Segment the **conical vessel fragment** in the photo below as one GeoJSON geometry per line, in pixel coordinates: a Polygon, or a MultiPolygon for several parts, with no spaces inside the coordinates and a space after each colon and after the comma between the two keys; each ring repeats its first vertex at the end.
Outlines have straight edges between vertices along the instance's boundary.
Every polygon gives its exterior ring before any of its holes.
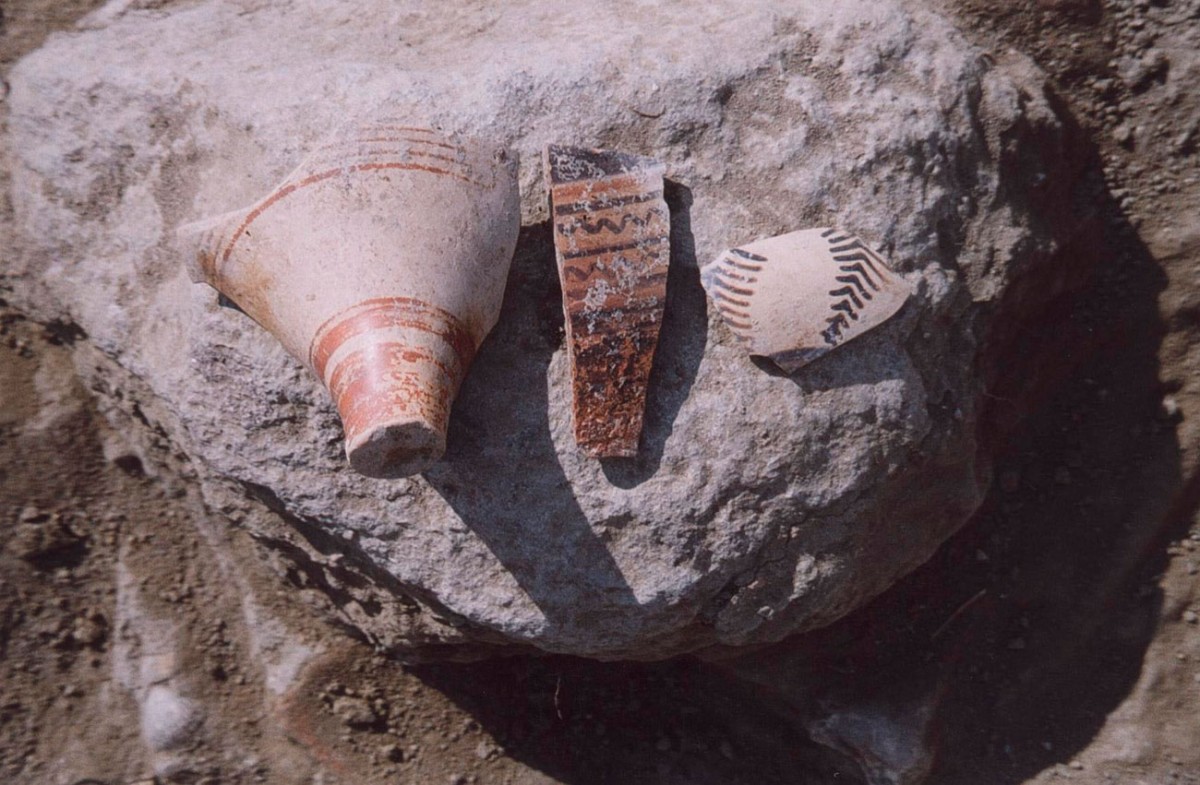
{"type": "Polygon", "coordinates": [[[383,119],[352,124],[319,147],[287,178],[255,205],[206,223],[192,270],[193,280],[210,284],[275,336],[291,354],[308,365],[329,390],[342,418],[348,461],[357,472],[372,477],[398,477],[422,471],[443,455],[451,406],[478,347],[497,321],[520,224],[515,156],[502,148],[410,123],[383,119]]]}

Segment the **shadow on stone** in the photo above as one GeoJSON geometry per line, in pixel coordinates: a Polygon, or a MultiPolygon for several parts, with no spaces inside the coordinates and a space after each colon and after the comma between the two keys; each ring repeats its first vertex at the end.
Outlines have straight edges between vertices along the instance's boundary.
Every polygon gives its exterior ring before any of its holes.
{"type": "Polygon", "coordinates": [[[1066,764],[1091,742],[1137,684],[1164,601],[1153,579],[1165,569],[1165,543],[1184,534],[1200,504],[1200,473],[1183,477],[1179,441],[1160,407],[1165,386],[1157,358],[1166,330],[1157,303],[1167,279],[1111,198],[1105,196],[1054,256],[1039,263],[1043,277],[1015,283],[980,356],[988,386],[978,434],[982,451],[994,456],[997,481],[973,519],[925,564],[866,607],[822,629],[753,651],[709,651],[709,664],[688,660],[652,665],[594,663],[566,658],[520,658],[461,666],[422,666],[416,674],[445,692],[504,740],[510,754],[564,782],[658,781],[737,782],[699,749],[731,739],[730,750],[764,782],[833,781],[845,782],[920,783],[1019,785],[1057,763],[1066,764]],[[648,703],[658,714],[663,740],[626,738],[624,726],[646,728],[646,718],[631,715],[648,703]],[[661,744],[663,769],[647,772],[643,757],[629,751],[638,744],[661,744]],[[608,729],[608,754],[595,753],[596,724],[608,729]],[[736,728],[769,728],[750,743],[736,728]],[[692,729],[692,741],[678,742],[680,726],[692,729]],[[710,766],[708,774],[683,771],[685,765],[710,766]],[[818,751],[806,737],[819,738],[831,751],[818,751]],[[802,764],[793,758],[800,749],[813,755],[802,764]],[[671,684],[686,683],[686,698],[671,684]]]}
{"type": "Polygon", "coordinates": [[[693,384],[707,343],[707,302],[699,279],[690,212],[693,197],[689,188],[670,180],[665,180],[665,196],[671,215],[671,257],[668,279],[666,308],[649,384],[643,432],[638,457],[600,459],[606,479],[621,488],[633,488],[653,476],[658,471],[666,441],[670,437],[675,419],[693,384]]]}
{"type": "Polygon", "coordinates": [[[606,546],[583,513],[559,461],[549,424],[548,377],[551,358],[562,343],[563,316],[549,222],[522,228],[499,323],[483,345],[454,406],[445,459],[424,475],[465,524],[483,541],[544,616],[546,625],[582,642],[603,634],[615,642],[627,635],[633,640],[637,633],[623,621],[638,601],[606,546]],[[580,614],[578,608],[594,604],[597,596],[606,597],[602,613],[580,614]],[[519,409],[501,401],[521,401],[519,409]],[[505,387],[509,394],[495,393],[505,387]]]}
{"type": "Polygon", "coordinates": [[[1179,444],[1160,407],[1164,388],[1157,357],[1166,329],[1156,306],[1167,279],[1112,200],[1107,198],[1047,265],[1054,268],[1094,270],[1091,280],[1052,297],[1039,297],[1036,288],[1015,286],[986,353],[990,386],[979,432],[983,450],[996,456],[997,481],[975,518],[927,563],[865,608],[821,630],[748,654],[735,654],[720,666],[790,705],[805,728],[870,769],[892,754],[896,765],[870,782],[1020,785],[1056,763],[1065,765],[1094,740],[1110,714],[1130,695],[1138,679],[1161,612],[1162,597],[1152,578],[1165,570],[1165,543],[1184,535],[1200,503],[1200,476],[1182,477],[1179,444]],[[909,754],[893,755],[905,743],[909,754]]]}

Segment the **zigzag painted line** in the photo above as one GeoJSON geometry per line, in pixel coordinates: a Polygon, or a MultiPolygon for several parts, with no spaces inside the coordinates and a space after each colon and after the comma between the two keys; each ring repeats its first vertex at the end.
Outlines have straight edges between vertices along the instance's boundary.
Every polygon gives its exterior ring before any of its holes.
{"type": "Polygon", "coordinates": [[[836,238],[830,241],[830,252],[834,254],[840,254],[858,250],[867,250],[865,245],[857,238],[848,238],[851,242],[844,245],[838,245],[839,242],[836,238]]]}
{"type": "MultiPolygon", "coordinates": [[[[848,300],[853,302],[853,307],[860,310],[863,308],[863,302],[849,285],[839,289],[829,291],[830,297],[840,297],[844,301],[848,300]]],[[[852,316],[854,312],[852,308],[851,312],[852,316]]]]}
{"type": "Polygon", "coordinates": [[[618,235],[622,234],[630,223],[640,228],[645,228],[655,218],[661,218],[663,213],[657,208],[652,208],[643,216],[638,216],[629,212],[623,215],[619,224],[606,217],[601,218],[595,222],[590,222],[582,217],[576,222],[560,222],[557,227],[561,234],[566,235],[572,234],[579,229],[590,235],[594,235],[606,229],[618,235]]]}
{"type": "Polygon", "coordinates": [[[857,320],[858,316],[853,307],[847,300],[841,300],[831,306],[831,310],[842,311],[849,315],[852,319],[857,320]]]}
{"type": "Polygon", "coordinates": [[[564,265],[561,269],[562,275],[564,279],[569,279],[577,282],[586,281],[591,278],[592,270],[589,268],[571,265],[564,265]]]}
{"type": "Polygon", "coordinates": [[[874,251],[855,239],[854,243],[835,247],[831,247],[830,252],[835,258],[839,258],[843,256],[853,256],[866,255],[874,262],[883,263],[882,258],[874,251]]]}
{"type": "Polygon", "coordinates": [[[861,281],[858,275],[847,275],[843,276],[836,276],[835,280],[839,282],[849,284],[853,286],[857,289],[858,293],[863,299],[868,301],[872,299],[872,295],[861,281]]]}
{"type": "Polygon", "coordinates": [[[847,236],[843,238],[829,238],[830,252],[838,262],[846,262],[857,261],[864,262],[882,279],[886,279],[886,273],[880,271],[879,266],[887,270],[887,265],[877,253],[863,243],[857,238],[847,236]]]}
{"type": "MultiPolygon", "coordinates": [[[[853,273],[865,280],[867,284],[876,291],[880,291],[880,288],[868,274],[861,263],[849,264],[840,265],[839,268],[842,272],[853,273]]],[[[840,277],[838,280],[842,280],[840,277]]]]}
{"type": "Polygon", "coordinates": [[[864,263],[882,280],[886,280],[888,276],[876,266],[876,261],[882,262],[868,254],[859,252],[854,254],[835,256],[834,260],[840,263],[860,262],[864,263]]]}

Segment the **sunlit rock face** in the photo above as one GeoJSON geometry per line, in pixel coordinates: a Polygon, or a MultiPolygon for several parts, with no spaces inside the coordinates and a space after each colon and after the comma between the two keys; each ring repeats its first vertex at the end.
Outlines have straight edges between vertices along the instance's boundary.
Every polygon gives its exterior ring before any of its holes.
{"type": "Polygon", "coordinates": [[[606,658],[653,658],[715,646],[765,642],[828,623],[870,599],[926,559],[976,509],[991,473],[977,440],[982,398],[980,349],[1017,282],[1036,289],[1056,233],[1046,205],[1069,179],[1071,155],[1036,70],[974,49],[941,16],[907,0],[816,0],[785,8],[769,0],[639,4],[614,15],[599,3],[565,9],[549,4],[260,4],[216,0],[148,10],[118,4],[89,18],[78,32],[58,35],[12,70],[7,142],[13,162],[14,233],[4,276],[17,304],[37,317],[76,323],[105,357],[91,372],[113,412],[137,410],[128,427],[183,454],[209,502],[277,546],[290,530],[331,558],[303,565],[351,624],[385,648],[431,658],[512,646],[606,658]],[[445,456],[424,474],[397,480],[368,480],[347,467],[337,413],[317,378],[262,328],[187,278],[188,243],[179,226],[254,204],[346,119],[380,111],[507,146],[520,157],[522,227],[498,324],[479,350],[452,411],[445,456]],[[666,301],[637,458],[594,459],[575,446],[561,300],[542,167],[546,144],[596,147],[651,157],[665,164],[671,247],[666,301]],[[836,225],[873,246],[912,292],[895,317],[789,376],[751,361],[700,288],[699,267],[727,249],[792,230],[836,225]]]}

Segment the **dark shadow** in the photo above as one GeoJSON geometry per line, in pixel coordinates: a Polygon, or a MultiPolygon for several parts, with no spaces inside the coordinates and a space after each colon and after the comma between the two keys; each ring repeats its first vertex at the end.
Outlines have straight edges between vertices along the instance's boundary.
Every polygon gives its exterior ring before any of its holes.
{"type": "MultiPolygon", "coordinates": [[[[1031,321],[1017,347],[1032,356],[1031,343],[1042,343],[1046,378],[1072,370],[1053,396],[1011,438],[998,428],[998,485],[959,548],[944,552],[943,558],[967,562],[973,550],[988,555],[982,584],[989,593],[944,643],[946,699],[939,715],[945,738],[939,782],[1017,784],[1056,762],[1065,764],[1097,735],[1107,716],[1128,696],[1138,679],[1161,612],[1162,596],[1152,578],[1166,568],[1166,542],[1184,533],[1196,508],[1195,478],[1183,481],[1175,429],[1162,415],[1163,388],[1156,356],[1166,331],[1156,304],[1167,279],[1113,203],[1108,203],[1106,230],[1084,239],[1078,253],[1102,253],[1099,279],[1080,298],[1052,304],[1043,322],[1031,321]]],[[[1014,357],[995,403],[1005,409],[1025,366],[1014,357]]]]}
{"type": "MultiPolygon", "coordinates": [[[[259,532],[249,534],[255,541],[280,556],[284,564],[284,579],[296,589],[316,589],[347,617],[330,619],[331,624],[355,639],[366,641],[368,636],[351,621],[357,612],[373,617],[384,609],[375,597],[381,595],[394,597],[397,603],[415,611],[418,599],[446,620],[457,617],[431,595],[404,584],[367,556],[350,541],[332,534],[329,526],[318,520],[295,515],[269,487],[244,481],[242,487],[247,497],[254,499],[280,518],[284,525],[321,557],[339,556],[345,561],[317,560],[303,547],[283,536],[273,536],[259,532]]],[[[367,641],[376,646],[381,641],[367,641]]]]}
{"type": "MultiPolygon", "coordinates": [[[[988,383],[977,431],[982,469],[998,478],[975,517],[925,564],[866,607],[824,629],[707,664],[688,659],[650,665],[597,663],[561,657],[508,659],[467,665],[422,666],[413,672],[466,708],[520,760],[565,783],[620,782],[860,782],[846,758],[811,745],[804,730],[836,710],[893,709],[880,731],[919,739],[931,749],[923,764],[934,768],[926,781],[947,785],[1019,785],[1055,763],[1067,763],[1088,744],[1137,683],[1163,607],[1156,579],[1167,565],[1165,543],[1184,535],[1200,504],[1200,473],[1184,478],[1174,424],[1161,410],[1164,387],[1157,358],[1166,330],[1157,306],[1167,278],[1100,181],[1095,156],[1077,182],[1090,210],[1054,256],[1019,271],[1005,302],[997,303],[979,376],[988,383]],[[733,755],[714,754],[725,741],[733,755]]],[[[1080,206],[1070,193],[1039,193],[1031,210],[1046,219],[1053,204],[1080,206]]],[[[880,370],[832,367],[811,366],[821,384],[880,370]]]]}
{"type": "Polygon", "coordinates": [[[1162,597],[1154,579],[1166,569],[1166,543],[1184,536],[1200,502],[1200,475],[1183,478],[1174,426],[1162,413],[1164,389],[1157,358],[1166,328],[1158,313],[1158,299],[1167,279],[1114,202],[1105,198],[1097,213],[1051,262],[1062,268],[1095,270],[1091,279],[1049,299],[1015,286],[1007,315],[1016,328],[995,337],[987,406],[979,430],[981,450],[996,457],[996,483],[975,518],[926,564],[867,607],[825,629],[725,662],[723,669],[790,703],[799,718],[829,706],[924,705],[933,716],[928,728],[919,729],[938,750],[929,782],[951,785],[1019,785],[1055,763],[1066,764],[1094,739],[1107,718],[1129,695],[1138,680],[1161,613],[1162,597]]]}
{"type": "Polygon", "coordinates": [[[542,772],[555,781],[575,785],[609,785],[616,783],[667,785],[799,785],[803,783],[864,784],[843,758],[811,742],[788,714],[788,707],[694,660],[682,659],[653,663],[600,663],[569,657],[540,657],[514,657],[470,664],[428,664],[407,669],[470,713],[510,756],[542,772]]]}
{"type": "Polygon", "coordinates": [[[663,194],[670,211],[670,261],[665,312],[650,378],[642,437],[638,454],[635,458],[601,458],[602,468],[607,479],[618,487],[626,489],[637,486],[654,475],[660,466],[665,444],[671,433],[675,419],[693,384],[707,344],[707,299],[700,284],[691,221],[692,193],[686,186],[667,179],[663,194]]]}
{"type": "Polygon", "coordinates": [[[852,339],[849,350],[836,350],[820,356],[791,375],[778,368],[768,357],[751,357],[751,361],[761,370],[773,376],[787,377],[805,392],[817,392],[859,385],[869,386],[911,375],[909,354],[898,350],[904,343],[904,336],[914,333],[919,314],[911,299],[900,310],[884,323],[852,339]]]}
{"type": "Polygon", "coordinates": [[[510,274],[500,320],[481,349],[452,411],[446,457],[424,475],[465,524],[483,541],[545,617],[545,631],[564,640],[594,640],[599,632],[616,645],[639,634],[629,621],[639,603],[606,546],[583,513],[559,460],[551,433],[548,381],[550,360],[563,341],[563,313],[549,221],[522,228],[510,274]],[[579,608],[597,606],[597,597],[604,598],[603,611],[582,613],[579,608]]]}

